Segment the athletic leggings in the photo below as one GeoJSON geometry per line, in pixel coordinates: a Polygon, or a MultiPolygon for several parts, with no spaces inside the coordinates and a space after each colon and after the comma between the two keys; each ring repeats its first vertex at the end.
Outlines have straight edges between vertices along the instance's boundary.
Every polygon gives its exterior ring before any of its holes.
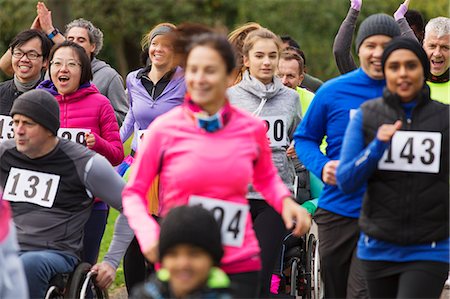
{"type": "MultiPolygon", "coordinates": [[[[137,285],[144,282],[151,274],[155,272],[154,265],[147,261],[143,255],[141,251],[140,246],[135,236],[127,249],[125,254],[123,262],[124,274],[125,282],[128,294],[131,294],[131,290],[137,285]]],[[[153,215],[152,216],[159,224],[162,219],[157,216],[153,215]]]]}
{"type": "Polygon", "coordinates": [[[140,246],[135,236],[128,248],[124,257],[123,263],[124,273],[125,282],[128,294],[131,294],[132,289],[137,285],[144,282],[150,275],[153,271],[152,270],[153,267],[147,268],[147,262],[140,249],[140,246]]]}
{"type": "Polygon", "coordinates": [[[422,261],[402,263],[369,261],[362,261],[369,289],[370,298],[439,298],[442,292],[444,284],[448,275],[449,265],[445,263],[429,261],[422,261]]]}
{"type": "Polygon", "coordinates": [[[277,260],[281,249],[283,238],[286,232],[286,229],[281,217],[274,209],[263,200],[249,200],[250,206],[250,210],[255,231],[261,250],[262,267],[260,279],[260,293],[261,297],[269,297],[271,279],[276,260],[277,260]]]}

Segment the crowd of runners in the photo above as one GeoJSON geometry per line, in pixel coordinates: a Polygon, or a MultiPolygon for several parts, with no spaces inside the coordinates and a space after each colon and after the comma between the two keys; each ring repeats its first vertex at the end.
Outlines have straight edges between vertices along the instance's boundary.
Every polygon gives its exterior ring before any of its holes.
{"type": "Polygon", "coordinates": [[[287,298],[285,273],[279,264],[284,257],[282,244],[287,234],[303,237],[315,222],[318,228],[322,298],[439,298],[449,273],[449,190],[450,18],[439,15],[425,22],[419,11],[408,10],[409,0],[402,3],[396,11],[372,14],[355,27],[364,0],[350,0],[350,8],[336,35],[332,51],[341,75],[324,83],[307,72],[307,55],[293,38],[256,23],[244,24],[225,36],[204,25],[159,23],[142,38],[142,68],[129,73],[125,80],[110,65],[96,57],[103,46],[103,32],[86,19],[72,20],[62,32],[53,26],[51,12],[42,1],[37,3],[35,19],[30,29],[17,34],[0,60],[0,69],[13,78],[0,83],[0,293],[0,298],[44,298],[54,275],[72,272],[81,261],[91,263],[98,288],[109,288],[122,259],[128,295],[135,298],[287,298]],[[97,261],[110,207],[119,210],[110,247],[102,261],[97,261]],[[318,199],[312,194],[310,185],[320,180],[324,187],[318,199]],[[131,138],[130,154],[125,156],[124,145],[131,138]],[[360,66],[352,55],[353,39],[356,30],[354,45],[360,66]]]}

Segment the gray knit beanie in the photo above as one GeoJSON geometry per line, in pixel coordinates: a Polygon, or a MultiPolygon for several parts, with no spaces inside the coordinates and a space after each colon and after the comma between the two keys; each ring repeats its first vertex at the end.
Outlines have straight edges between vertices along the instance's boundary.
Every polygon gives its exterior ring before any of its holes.
{"type": "Polygon", "coordinates": [[[379,13],[381,14],[375,14],[368,17],[362,22],[359,28],[356,39],[356,52],[358,53],[360,47],[363,41],[367,38],[374,35],[384,35],[388,36],[393,37],[399,36],[401,34],[399,26],[395,21],[393,17],[389,16],[390,15],[379,13]]]}
{"type": "Polygon", "coordinates": [[[36,89],[24,93],[17,98],[14,102],[9,115],[21,114],[30,118],[47,129],[56,136],[60,125],[60,112],[59,105],[55,98],[48,92],[42,89],[36,89]]]}

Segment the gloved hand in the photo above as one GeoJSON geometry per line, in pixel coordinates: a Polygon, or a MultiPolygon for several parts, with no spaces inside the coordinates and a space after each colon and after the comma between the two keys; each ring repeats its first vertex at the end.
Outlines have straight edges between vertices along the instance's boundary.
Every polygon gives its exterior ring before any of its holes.
{"type": "Polygon", "coordinates": [[[408,10],[408,8],[410,0],[405,0],[404,3],[402,3],[396,11],[393,16],[394,16],[395,21],[397,21],[403,18],[408,10]]]}
{"type": "Polygon", "coordinates": [[[351,4],[351,8],[356,9],[354,10],[360,11],[362,4],[362,0],[350,0],[351,4]]]}

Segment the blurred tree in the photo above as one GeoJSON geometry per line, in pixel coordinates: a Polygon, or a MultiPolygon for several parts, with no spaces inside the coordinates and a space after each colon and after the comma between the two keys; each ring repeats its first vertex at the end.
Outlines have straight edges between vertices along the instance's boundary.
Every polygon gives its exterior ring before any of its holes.
{"type": "MultiPolygon", "coordinates": [[[[170,22],[177,24],[184,22],[198,22],[225,30],[232,30],[237,26],[250,21],[255,21],[279,34],[289,34],[298,41],[306,54],[309,72],[325,80],[338,75],[332,54],[332,45],[334,37],[349,8],[350,0],[170,0],[44,0],[52,13],[55,25],[61,30],[65,30],[63,24],[75,18],[82,17],[92,22],[104,32],[104,47],[98,57],[107,61],[124,76],[130,71],[139,67],[140,42],[143,35],[159,22],[170,22]]],[[[12,38],[20,31],[29,28],[35,16],[36,0],[0,0],[0,53],[4,52],[12,38]]],[[[426,20],[439,15],[449,16],[449,0],[411,0],[410,8],[419,10],[423,13],[426,20]]],[[[391,15],[404,0],[363,0],[362,10],[357,24],[370,14],[383,12],[391,15]]]]}

